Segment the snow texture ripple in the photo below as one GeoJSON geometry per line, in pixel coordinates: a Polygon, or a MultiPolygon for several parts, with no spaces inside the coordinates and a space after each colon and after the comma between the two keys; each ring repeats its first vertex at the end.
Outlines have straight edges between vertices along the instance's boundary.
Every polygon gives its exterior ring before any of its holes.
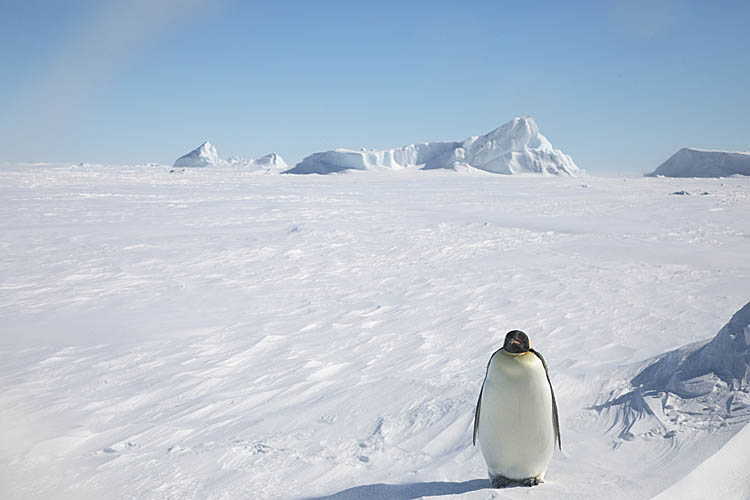
{"type": "MultiPolygon", "coordinates": [[[[639,500],[651,498],[684,478],[725,445],[721,462],[741,464],[741,419],[726,418],[726,408],[709,406],[701,419],[671,421],[643,394],[655,414],[676,432],[662,431],[657,421],[640,420],[625,438],[609,429],[616,414],[591,408],[617,390],[633,390],[630,381],[662,354],[712,337],[750,298],[750,183],[745,179],[595,178],[498,176],[476,171],[459,177],[452,172],[406,170],[397,175],[296,176],[262,175],[240,168],[79,165],[3,165],[0,181],[0,498],[11,500],[110,498],[115,499],[418,499],[602,499],[639,500]],[[552,457],[545,484],[531,489],[490,490],[480,449],[471,445],[474,406],[489,357],[514,327],[528,332],[533,346],[544,353],[559,405],[563,450],[552,457]],[[711,193],[705,196],[670,196],[677,190],[711,193]]],[[[747,467],[717,478],[741,492],[747,467]]]]}

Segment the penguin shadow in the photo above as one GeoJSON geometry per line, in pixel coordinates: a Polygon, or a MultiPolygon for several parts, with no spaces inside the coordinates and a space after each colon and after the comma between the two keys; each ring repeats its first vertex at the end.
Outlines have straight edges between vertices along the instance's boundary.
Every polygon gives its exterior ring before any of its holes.
{"type": "Polygon", "coordinates": [[[424,497],[461,494],[491,487],[490,481],[486,479],[475,479],[470,481],[460,482],[426,482],[394,485],[380,483],[353,487],[328,496],[304,498],[306,500],[412,500],[424,497]]]}

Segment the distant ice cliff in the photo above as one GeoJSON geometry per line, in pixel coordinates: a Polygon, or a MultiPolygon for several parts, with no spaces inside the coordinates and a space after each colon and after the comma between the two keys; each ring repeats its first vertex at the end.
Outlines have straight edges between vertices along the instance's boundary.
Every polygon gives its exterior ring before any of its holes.
{"type": "Polygon", "coordinates": [[[714,151],[689,148],[683,148],[676,153],[656,169],[650,176],[681,177],[725,177],[737,174],[750,176],[750,153],[744,152],[714,151]]]}
{"type": "Polygon", "coordinates": [[[325,174],[349,170],[397,169],[416,168],[425,169],[451,169],[455,170],[476,169],[503,174],[532,173],[547,175],[565,175],[574,176],[581,173],[571,157],[553,148],[549,141],[541,134],[534,119],[529,116],[514,119],[498,128],[482,136],[474,136],[459,142],[441,142],[414,144],[401,147],[381,150],[359,150],[340,149],[311,154],[286,173],[301,174],[325,174]]]}
{"type": "Polygon", "coordinates": [[[173,166],[179,168],[196,168],[229,166],[246,168],[254,170],[261,170],[269,172],[280,172],[288,169],[288,166],[282,157],[276,153],[271,153],[257,159],[249,160],[243,158],[231,157],[226,160],[220,158],[215,147],[207,140],[197,148],[182,156],[175,161],[173,166]]]}

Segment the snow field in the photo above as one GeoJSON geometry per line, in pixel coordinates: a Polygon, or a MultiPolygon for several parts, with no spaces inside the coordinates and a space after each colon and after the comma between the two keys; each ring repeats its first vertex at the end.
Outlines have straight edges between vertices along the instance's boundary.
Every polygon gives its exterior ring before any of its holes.
{"type": "Polygon", "coordinates": [[[703,431],[690,425],[670,439],[655,435],[626,442],[608,430],[611,421],[589,408],[658,354],[713,335],[747,299],[750,270],[750,182],[746,179],[636,179],[504,177],[481,173],[403,171],[381,176],[374,172],[329,176],[263,176],[228,168],[168,172],[168,167],[42,166],[5,168],[1,171],[0,314],[3,325],[0,341],[0,495],[4,498],[170,498],[174,499],[267,498],[598,498],[647,499],[681,479],[732,437],[740,424],[703,431]],[[489,490],[480,450],[471,446],[472,413],[487,361],[509,329],[522,328],[547,360],[560,407],[563,452],[554,455],[545,485],[531,489],[489,490]],[[707,196],[670,196],[679,189],[707,196]]]}

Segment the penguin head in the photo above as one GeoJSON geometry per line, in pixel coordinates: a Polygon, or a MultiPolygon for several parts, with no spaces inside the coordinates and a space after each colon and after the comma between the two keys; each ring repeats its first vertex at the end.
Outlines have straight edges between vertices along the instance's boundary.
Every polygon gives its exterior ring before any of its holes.
{"type": "Polygon", "coordinates": [[[530,348],[528,336],[523,332],[519,330],[514,330],[507,333],[505,339],[503,349],[510,354],[521,354],[529,351],[530,348]]]}

